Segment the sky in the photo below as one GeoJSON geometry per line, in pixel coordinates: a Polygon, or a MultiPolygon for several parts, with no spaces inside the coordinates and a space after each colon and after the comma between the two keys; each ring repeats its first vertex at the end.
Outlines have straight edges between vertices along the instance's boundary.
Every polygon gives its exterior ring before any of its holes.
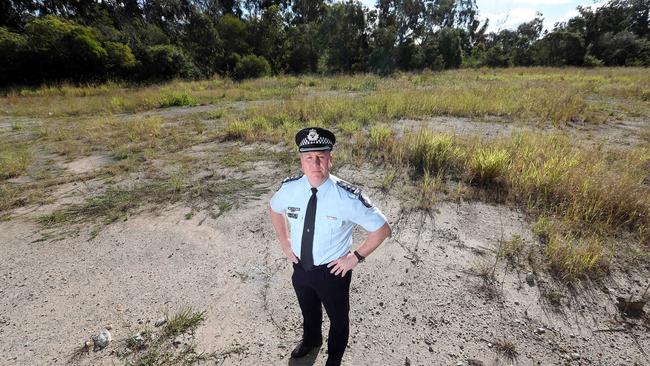
{"type": "MultiPolygon", "coordinates": [[[[504,29],[514,29],[521,23],[532,20],[536,16],[536,12],[541,12],[544,19],[544,29],[551,31],[555,22],[565,21],[578,14],[576,9],[578,5],[585,6],[599,6],[607,2],[602,0],[497,0],[476,0],[479,13],[479,17],[483,20],[489,18],[488,32],[497,31],[504,29]]],[[[362,0],[363,4],[368,7],[374,7],[376,0],[362,0]]]]}

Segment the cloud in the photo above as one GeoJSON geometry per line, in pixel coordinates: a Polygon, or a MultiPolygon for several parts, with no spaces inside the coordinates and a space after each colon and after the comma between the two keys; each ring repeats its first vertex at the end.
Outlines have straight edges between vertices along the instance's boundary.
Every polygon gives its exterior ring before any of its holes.
{"type": "Polygon", "coordinates": [[[499,13],[492,13],[488,12],[484,13],[480,16],[482,20],[489,19],[490,21],[488,28],[488,32],[497,31],[504,29],[515,29],[520,24],[531,20],[535,18],[537,14],[536,10],[532,8],[516,8],[507,12],[499,13]]]}

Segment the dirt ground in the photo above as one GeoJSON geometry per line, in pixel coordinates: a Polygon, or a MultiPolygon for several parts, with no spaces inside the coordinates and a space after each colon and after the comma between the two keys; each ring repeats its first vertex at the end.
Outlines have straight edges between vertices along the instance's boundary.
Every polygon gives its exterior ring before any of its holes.
{"type": "MultiPolygon", "coordinates": [[[[188,306],[205,313],[205,320],[190,337],[199,350],[220,355],[204,363],[226,365],[322,365],[326,361],[326,346],[300,360],[291,360],[288,355],[301,336],[301,316],[290,281],[291,267],[280,250],[268,217],[268,202],[281,176],[270,164],[256,164],[244,174],[267,183],[268,191],[258,200],[252,200],[215,218],[203,211],[186,218],[192,208],[180,203],[141,213],[105,227],[94,238],[87,227],[75,235],[42,240],[42,230],[34,220],[47,208],[28,208],[9,221],[0,222],[0,365],[80,364],[124,364],[114,352],[122,341],[162,317],[188,306]],[[75,351],[94,334],[110,324],[114,342],[105,349],[75,357],[75,351]]],[[[344,365],[481,365],[558,365],[650,365],[650,330],[638,320],[622,318],[616,306],[616,296],[640,296],[648,283],[650,267],[615,270],[600,283],[581,283],[569,288],[540,271],[527,282],[527,269],[501,261],[496,267],[497,284],[489,287],[477,273],[477,269],[493,264],[500,241],[519,236],[530,246],[541,245],[531,232],[529,218],[513,208],[477,202],[440,202],[432,212],[406,210],[395,195],[375,190],[382,174],[368,167],[357,172],[345,167],[336,174],[364,187],[374,203],[383,210],[393,228],[393,235],[364,263],[354,269],[351,293],[351,333],[344,365]],[[516,355],[510,359],[499,350],[511,343],[516,355]]],[[[503,135],[513,128],[505,123],[446,118],[434,123],[442,130],[503,135]]],[[[73,175],[109,163],[101,157],[86,157],[65,166],[73,175]]],[[[609,127],[624,138],[635,122],[609,127]]],[[[619,136],[603,132],[606,126],[589,127],[595,136],[619,136]]],[[[355,244],[363,240],[364,231],[356,231],[355,244]]],[[[328,322],[326,318],[322,334],[327,335],[328,322]]],[[[61,200],[71,199],[61,191],[61,200]]]]}

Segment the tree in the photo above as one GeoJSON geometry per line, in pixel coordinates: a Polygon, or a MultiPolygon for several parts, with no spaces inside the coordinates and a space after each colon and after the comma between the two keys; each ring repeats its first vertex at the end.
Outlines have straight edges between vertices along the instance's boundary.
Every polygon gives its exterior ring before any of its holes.
{"type": "Polygon", "coordinates": [[[250,20],[248,40],[254,54],[262,56],[270,63],[272,69],[276,72],[283,71],[285,64],[285,54],[282,47],[285,42],[287,37],[285,29],[285,24],[278,5],[273,5],[264,9],[261,18],[254,18],[250,20]]]}
{"type": "Polygon", "coordinates": [[[184,46],[188,53],[192,58],[200,74],[205,77],[210,77],[214,74],[221,71],[220,66],[224,64],[224,48],[222,40],[215,25],[209,16],[199,13],[195,13],[190,18],[184,33],[184,46]]]}
{"type": "Polygon", "coordinates": [[[322,24],[320,33],[324,38],[323,43],[327,48],[326,63],[329,71],[336,72],[354,72],[365,71],[368,55],[368,43],[367,36],[365,32],[366,26],[363,8],[360,4],[351,1],[343,4],[335,4],[329,7],[322,24]]]}
{"type": "Polygon", "coordinates": [[[26,33],[29,43],[31,58],[30,70],[41,70],[37,78],[41,80],[45,80],[50,78],[57,79],[83,80],[101,74],[107,53],[97,38],[97,32],[90,28],[52,16],[48,16],[36,19],[26,25],[26,33]]]}
{"type": "Polygon", "coordinates": [[[0,58],[0,84],[5,84],[11,82],[17,82],[21,80],[27,71],[24,67],[24,63],[28,47],[28,42],[23,35],[11,32],[4,27],[0,27],[0,54],[3,54],[0,58]]]}
{"type": "Polygon", "coordinates": [[[551,32],[533,45],[536,63],[549,66],[562,66],[567,65],[578,66],[582,65],[586,51],[583,38],[580,34],[565,32],[551,32]]]}

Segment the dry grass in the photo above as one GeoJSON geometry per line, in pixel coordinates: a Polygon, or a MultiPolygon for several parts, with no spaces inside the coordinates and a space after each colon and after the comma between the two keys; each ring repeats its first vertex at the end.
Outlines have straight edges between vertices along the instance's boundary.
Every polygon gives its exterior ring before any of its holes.
{"type": "MultiPolygon", "coordinates": [[[[64,85],[8,91],[0,100],[0,114],[11,116],[54,116],[33,124],[13,124],[1,132],[0,161],[0,211],[45,200],[48,187],[71,181],[36,165],[38,154],[56,153],[68,161],[91,154],[108,154],[117,161],[99,173],[116,178],[137,172],[149,174],[147,181],[136,187],[108,190],[83,204],[58,211],[42,220],[46,226],[73,221],[84,216],[116,220],[146,204],[180,199],[191,200],[220,193],[224,197],[238,197],[228,185],[220,187],[207,180],[194,182],[186,176],[201,164],[192,161],[185,170],[169,174],[151,173],[151,162],[165,157],[164,164],[178,164],[183,158],[179,152],[202,142],[230,140],[251,143],[267,142],[293,146],[293,135],[298,128],[315,124],[334,129],[339,137],[336,165],[369,163],[384,167],[387,173],[379,184],[383,190],[392,189],[400,178],[400,191],[411,197],[410,202],[418,209],[429,209],[440,199],[497,196],[539,217],[534,229],[543,240],[546,263],[559,277],[576,278],[606,273],[617,247],[614,238],[631,233],[645,253],[650,245],[650,192],[647,181],[650,168],[650,144],[625,149],[581,146],[560,133],[516,133],[507,138],[482,141],[424,130],[401,134],[390,126],[400,118],[425,118],[438,115],[475,117],[498,116],[503,120],[567,128],[572,121],[601,122],[618,118],[649,115],[649,82],[645,69],[566,69],[532,68],[493,70],[489,69],[448,71],[440,73],[397,74],[385,79],[370,75],[322,77],[273,77],[236,83],[226,79],[185,82],[175,81],[162,85],[136,86],[114,83],[78,86],[64,85]],[[162,107],[231,102],[243,100],[267,100],[240,108],[223,106],[188,117],[158,117],[117,116],[113,113],[142,111],[162,107]],[[38,182],[23,188],[6,182],[7,178],[26,175],[38,182]],[[447,193],[448,187],[455,187],[455,193],[447,193]]],[[[246,162],[235,153],[220,160],[221,165],[245,169],[246,162]]],[[[236,205],[237,199],[212,200],[218,214],[236,205]]],[[[267,154],[266,158],[282,163],[291,161],[285,155],[267,154]]],[[[516,255],[513,248],[500,256],[516,255]]],[[[647,129],[640,136],[647,140],[650,133],[647,129]]]]}

